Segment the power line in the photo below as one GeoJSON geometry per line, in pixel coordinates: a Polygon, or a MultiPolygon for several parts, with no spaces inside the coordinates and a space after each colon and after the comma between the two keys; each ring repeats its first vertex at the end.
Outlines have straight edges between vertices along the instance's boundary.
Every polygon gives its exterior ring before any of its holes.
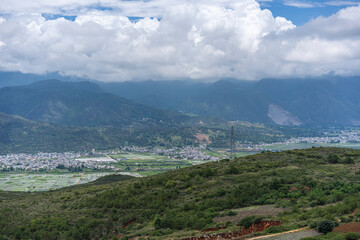
{"type": "Polygon", "coordinates": [[[231,133],[230,142],[231,146],[230,153],[230,159],[234,159],[235,157],[235,149],[234,134],[234,128],[232,125],[231,129],[231,133]]]}

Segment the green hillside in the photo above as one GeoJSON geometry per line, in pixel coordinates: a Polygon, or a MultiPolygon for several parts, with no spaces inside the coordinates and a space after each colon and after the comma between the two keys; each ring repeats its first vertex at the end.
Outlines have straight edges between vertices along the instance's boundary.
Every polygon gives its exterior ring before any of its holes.
{"type": "Polygon", "coordinates": [[[122,236],[141,236],[152,239],[177,239],[182,237],[202,234],[199,230],[215,226],[228,228],[221,231],[231,231],[239,228],[234,222],[216,223],[216,217],[236,215],[243,207],[275,204],[281,214],[262,217],[265,219],[282,221],[282,226],[270,228],[267,232],[283,231],[307,226],[322,219],[337,220],[341,218],[345,219],[360,206],[360,150],[328,148],[313,148],[305,150],[297,150],[274,153],[267,152],[233,160],[224,160],[191,167],[144,178],[120,179],[114,176],[101,179],[97,182],[48,192],[32,193],[22,193],[0,192],[0,235],[4,239],[106,239],[122,236]]]}
{"type": "Polygon", "coordinates": [[[195,139],[194,135],[196,130],[191,128],[179,127],[170,128],[164,127],[151,127],[131,129],[122,129],[109,127],[66,126],[27,120],[18,116],[8,115],[0,112],[0,154],[13,153],[55,152],[76,151],[88,151],[92,149],[113,149],[125,145],[148,146],[167,146],[190,145],[195,144],[195,139]]]}
{"type": "Polygon", "coordinates": [[[109,93],[105,93],[100,87],[93,83],[87,82],[63,82],[56,80],[46,80],[23,86],[0,88],[0,111],[12,115],[18,115],[31,120],[67,125],[88,126],[117,127],[115,128],[132,127],[157,126],[177,126],[189,119],[189,117],[180,114],[145,106],[109,93]]]}
{"type": "MultiPolygon", "coordinates": [[[[47,123],[36,121],[28,120],[22,117],[10,115],[0,112],[0,154],[13,153],[55,152],[76,151],[88,151],[92,149],[103,150],[113,149],[126,145],[130,145],[150,147],[161,146],[166,147],[189,146],[198,144],[194,134],[200,133],[207,134],[210,138],[212,142],[209,146],[216,147],[228,147],[230,137],[229,124],[223,121],[215,127],[213,123],[208,126],[202,126],[195,122],[184,126],[177,126],[169,127],[163,126],[128,128],[100,127],[74,126],[70,126],[47,123]]],[[[282,127],[268,126],[245,123],[239,123],[235,125],[235,140],[242,142],[251,142],[255,143],[264,142],[273,142],[283,140],[292,136],[317,136],[321,135],[320,130],[310,128],[306,129],[294,127],[282,127]]]]}

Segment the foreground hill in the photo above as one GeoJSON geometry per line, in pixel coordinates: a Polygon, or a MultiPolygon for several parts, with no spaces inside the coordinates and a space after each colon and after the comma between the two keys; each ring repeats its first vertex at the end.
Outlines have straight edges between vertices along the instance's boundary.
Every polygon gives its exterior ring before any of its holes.
{"type": "Polygon", "coordinates": [[[77,82],[73,83],[54,80],[46,80],[24,86],[10,87],[5,87],[0,89],[0,111],[9,114],[22,116],[27,119],[65,125],[98,126],[115,127],[119,128],[133,126],[170,126],[179,125],[190,118],[183,115],[174,113],[145,106],[109,93],[105,93],[100,87],[93,83],[87,82],[77,82]]]}
{"type": "Polygon", "coordinates": [[[269,152],[232,160],[225,160],[186,168],[150,177],[133,179],[119,179],[115,176],[102,179],[97,183],[77,186],[49,192],[18,194],[20,193],[0,192],[0,227],[0,235],[5,239],[108,239],[121,236],[142,236],[151,239],[175,239],[204,233],[194,231],[216,226],[228,229],[222,231],[232,231],[239,228],[233,222],[215,223],[220,216],[235,216],[239,208],[256,205],[275,204],[280,208],[279,212],[286,211],[277,215],[262,217],[268,220],[281,220],[282,226],[270,228],[271,232],[282,231],[312,225],[317,221],[323,219],[336,220],[340,218],[345,219],[360,206],[360,150],[328,148],[314,148],[305,150],[297,150],[274,153],[269,152]]]}
{"type": "Polygon", "coordinates": [[[235,120],[265,123],[275,123],[281,125],[331,124],[346,125],[358,125],[360,118],[360,94],[360,77],[341,77],[328,76],[319,78],[297,79],[266,79],[255,82],[250,82],[227,79],[216,82],[212,84],[206,83],[195,83],[178,81],[172,82],[156,82],[152,81],[142,82],[108,83],[99,83],[105,90],[126,98],[151,106],[201,115],[218,117],[233,121],[235,120]]]}

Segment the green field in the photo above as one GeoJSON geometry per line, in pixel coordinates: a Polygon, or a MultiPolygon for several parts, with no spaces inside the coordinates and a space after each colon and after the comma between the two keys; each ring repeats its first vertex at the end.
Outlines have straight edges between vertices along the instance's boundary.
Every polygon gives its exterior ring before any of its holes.
{"type": "Polygon", "coordinates": [[[82,173],[71,173],[57,174],[53,173],[43,174],[28,173],[24,174],[14,173],[6,173],[0,174],[0,190],[5,191],[46,191],[73,185],[80,183],[85,183],[96,180],[98,178],[106,175],[113,174],[112,172],[102,172],[100,173],[85,173],[83,177],[80,182],[79,181],[81,177],[82,173]]]}
{"type": "Polygon", "coordinates": [[[166,156],[154,155],[150,153],[136,153],[130,152],[132,153],[125,153],[110,155],[113,159],[117,159],[118,163],[112,164],[114,166],[120,170],[118,171],[135,172],[143,176],[148,176],[156,174],[163,172],[185,167],[200,163],[202,162],[183,160],[171,159],[166,156]]]}
{"type": "MultiPolygon", "coordinates": [[[[109,164],[117,168],[116,173],[127,175],[138,177],[155,175],[164,172],[190,166],[196,164],[204,163],[201,161],[190,161],[170,159],[166,156],[154,155],[150,153],[137,153],[131,152],[127,153],[122,153],[109,156],[118,162],[109,164]]],[[[8,172],[0,174],[0,190],[5,191],[43,191],[56,189],[77,184],[81,178],[82,172],[72,173],[60,170],[56,172],[38,173],[28,173],[8,172]]],[[[96,180],[98,178],[107,175],[115,173],[115,171],[101,172],[96,172],[86,170],[81,182],[81,183],[85,183],[96,180]]]]}
{"type": "Polygon", "coordinates": [[[263,148],[270,149],[273,151],[293,150],[294,149],[304,149],[314,147],[330,147],[347,148],[360,149],[360,143],[354,143],[348,142],[346,143],[300,143],[280,144],[274,144],[264,145],[263,148]]]}

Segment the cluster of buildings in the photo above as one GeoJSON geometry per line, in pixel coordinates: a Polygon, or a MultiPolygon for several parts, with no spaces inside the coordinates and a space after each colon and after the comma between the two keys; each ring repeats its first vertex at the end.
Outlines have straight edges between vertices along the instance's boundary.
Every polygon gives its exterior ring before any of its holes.
{"type": "Polygon", "coordinates": [[[212,156],[210,155],[205,153],[205,146],[201,145],[202,146],[194,147],[188,146],[180,148],[176,147],[172,148],[150,148],[142,147],[130,146],[122,147],[121,149],[122,151],[139,152],[146,152],[150,153],[154,155],[162,155],[166,156],[170,159],[194,160],[205,161],[218,161],[220,157],[212,156]]]}
{"type": "Polygon", "coordinates": [[[265,148],[269,145],[282,145],[299,144],[303,143],[314,144],[326,144],[347,143],[360,143],[360,134],[359,132],[349,131],[341,131],[336,134],[332,133],[328,133],[324,132],[329,136],[317,137],[305,137],[291,138],[283,142],[279,142],[271,144],[262,144],[254,146],[253,145],[253,149],[258,150],[270,150],[272,149],[267,149],[265,148]]]}
{"type": "MultiPolygon", "coordinates": [[[[85,168],[96,170],[107,170],[114,171],[118,170],[111,164],[118,162],[106,155],[119,153],[114,151],[104,152],[99,153],[93,150],[89,153],[74,152],[54,153],[48,153],[26,154],[22,153],[18,154],[14,154],[0,155],[0,171],[48,171],[60,169],[67,169],[70,171],[80,171],[85,168]]],[[[123,146],[119,152],[126,152],[149,153],[156,155],[160,155],[167,156],[169,160],[174,159],[206,161],[215,161],[219,160],[219,157],[209,155],[205,153],[205,146],[194,147],[172,148],[167,149],[163,148],[151,148],[131,146],[123,146]]]]}
{"type": "Polygon", "coordinates": [[[71,171],[78,171],[84,168],[90,168],[95,170],[114,169],[114,167],[105,163],[110,163],[112,159],[100,161],[96,158],[83,158],[89,154],[81,153],[74,153],[70,152],[60,153],[43,153],[41,152],[36,154],[26,154],[22,153],[18,154],[14,154],[0,155],[0,171],[20,171],[46,171],[58,169],[67,169],[71,171]]]}

